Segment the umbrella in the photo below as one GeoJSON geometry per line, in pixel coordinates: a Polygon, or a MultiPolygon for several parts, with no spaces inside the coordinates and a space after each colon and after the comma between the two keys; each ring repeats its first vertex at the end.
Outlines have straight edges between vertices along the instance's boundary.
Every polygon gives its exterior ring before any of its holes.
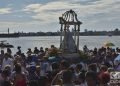
{"type": "Polygon", "coordinates": [[[103,45],[106,47],[110,47],[115,46],[113,43],[109,42],[108,42],[103,45]]]}

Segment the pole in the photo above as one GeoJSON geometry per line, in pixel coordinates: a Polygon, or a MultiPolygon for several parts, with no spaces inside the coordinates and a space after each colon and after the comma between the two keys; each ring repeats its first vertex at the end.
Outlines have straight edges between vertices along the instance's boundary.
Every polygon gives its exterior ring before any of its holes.
{"type": "Polygon", "coordinates": [[[78,35],[77,40],[77,50],[79,50],[79,37],[80,25],[78,25],[78,28],[77,37],[78,35]]]}
{"type": "Polygon", "coordinates": [[[62,43],[62,36],[63,28],[63,24],[61,24],[61,29],[60,30],[61,34],[60,39],[60,46],[62,43]]]}
{"type": "Polygon", "coordinates": [[[76,24],[74,27],[74,39],[76,45],[76,24]]]}
{"type": "Polygon", "coordinates": [[[9,33],[9,27],[8,29],[8,35],[9,33]]]}

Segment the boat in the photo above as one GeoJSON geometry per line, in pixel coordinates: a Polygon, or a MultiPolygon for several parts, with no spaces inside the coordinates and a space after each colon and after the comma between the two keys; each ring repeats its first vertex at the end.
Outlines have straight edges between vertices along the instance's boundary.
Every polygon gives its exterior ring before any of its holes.
{"type": "Polygon", "coordinates": [[[0,48],[14,48],[14,46],[8,43],[4,43],[7,41],[5,40],[1,41],[0,40],[1,44],[0,42],[0,48]]]}
{"type": "Polygon", "coordinates": [[[9,33],[9,27],[8,29],[8,33],[2,33],[0,34],[0,38],[13,38],[21,36],[18,34],[20,33],[9,33]]]}

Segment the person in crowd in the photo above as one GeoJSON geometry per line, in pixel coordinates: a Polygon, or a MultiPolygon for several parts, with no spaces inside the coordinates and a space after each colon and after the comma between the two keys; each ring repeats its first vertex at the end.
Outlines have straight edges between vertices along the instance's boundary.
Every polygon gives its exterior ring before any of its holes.
{"type": "Polygon", "coordinates": [[[2,63],[2,69],[4,69],[6,65],[10,65],[12,70],[13,68],[13,59],[9,57],[11,56],[7,53],[6,52],[2,63]]]}
{"type": "Polygon", "coordinates": [[[79,81],[79,74],[82,73],[82,65],[78,63],[79,64],[76,64],[74,76],[74,81],[76,85],[79,81]]]}
{"type": "Polygon", "coordinates": [[[74,84],[81,86],[86,86],[85,79],[85,73],[83,72],[81,72],[78,77],[78,82],[74,84]]]}
{"type": "Polygon", "coordinates": [[[100,79],[100,86],[110,86],[108,84],[110,80],[110,74],[107,72],[105,72],[101,74],[100,79]]]}
{"type": "Polygon", "coordinates": [[[49,54],[49,49],[47,48],[45,48],[45,56],[48,56],[49,54]]]}
{"type": "Polygon", "coordinates": [[[69,62],[65,61],[67,60],[62,60],[60,63],[60,70],[64,70],[68,69],[70,65],[69,62]]]}
{"type": "Polygon", "coordinates": [[[79,75],[79,74],[82,70],[82,65],[78,63],[77,65],[76,63],[76,69],[75,67],[76,71],[76,74],[79,75]]]}
{"type": "Polygon", "coordinates": [[[41,59],[44,55],[45,57],[45,50],[44,52],[43,47],[40,47],[39,54],[39,59],[41,59]]]}
{"type": "Polygon", "coordinates": [[[87,45],[84,45],[83,49],[84,53],[87,53],[88,51],[87,45]]]}
{"type": "Polygon", "coordinates": [[[41,72],[42,76],[45,76],[47,72],[52,71],[52,68],[48,60],[48,57],[44,56],[43,59],[40,64],[41,66],[41,72]]]}
{"type": "Polygon", "coordinates": [[[41,69],[40,71],[40,66],[38,64],[36,67],[36,71],[35,72],[38,77],[42,76],[41,75],[40,73],[41,69]]]}
{"type": "Polygon", "coordinates": [[[92,71],[97,73],[97,65],[95,63],[91,63],[93,64],[88,65],[88,71],[92,71]]]}
{"type": "Polygon", "coordinates": [[[86,71],[85,78],[87,86],[98,86],[97,81],[97,76],[95,72],[93,71],[88,71],[87,73],[86,71]]]}
{"type": "Polygon", "coordinates": [[[1,66],[4,58],[4,50],[1,50],[0,59],[0,64],[1,66]]]}
{"type": "Polygon", "coordinates": [[[28,48],[28,50],[26,54],[32,54],[33,53],[31,49],[32,48],[28,48]]]}
{"type": "Polygon", "coordinates": [[[6,69],[4,69],[0,75],[0,86],[12,86],[11,81],[10,83],[9,77],[10,75],[8,70],[6,69]]]}
{"type": "Polygon", "coordinates": [[[7,54],[8,52],[11,56],[12,52],[10,48],[9,48],[7,48],[7,54]]]}
{"type": "Polygon", "coordinates": [[[40,51],[38,52],[43,53],[44,53],[43,47],[40,47],[40,51]]]}
{"type": "Polygon", "coordinates": [[[12,56],[12,50],[7,49],[7,53],[4,53],[4,50],[1,50],[0,59],[0,65],[1,63],[0,70],[0,86],[52,86],[56,85],[63,86],[109,86],[110,78],[110,73],[114,71],[119,71],[120,69],[120,64],[119,60],[115,60],[116,58],[119,54],[120,49],[118,48],[115,49],[117,50],[108,47],[106,48],[103,47],[99,48],[95,48],[91,50],[86,47],[88,46],[84,46],[84,51],[79,51],[86,55],[87,59],[83,61],[82,58],[80,62],[69,61],[62,57],[60,57],[57,54],[58,49],[53,45],[52,44],[50,49],[46,48],[44,52],[43,47],[41,47],[39,51],[36,46],[32,54],[32,52],[30,48],[28,50],[26,54],[22,53],[21,48],[22,47],[18,47],[18,51],[16,54],[12,56]],[[54,55],[62,59],[58,61],[57,60],[51,61],[49,58],[49,56],[54,56],[54,55]],[[45,54],[40,54],[43,53],[45,54]],[[52,54],[51,52],[52,50],[52,54]]]}
{"type": "Polygon", "coordinates": [[[13,86],[27,86],[27,82],[25,74],[23,73],[21,68],[21,64],[17,63],[16,65],[15,63],[15,70],[14,68],[15,72],[13,75],[14,79],[13,80],[13,86]]]}
{"type": "Polygon", "coordinates": [[[28,74],[29,73],[27,77],[29,81],[36,81],[40,78],[39,77],[36,73],[36,68],[35,64],[31,64],[28,70],[28,74]]]}
{"type": "Polygon", "coordinates": [[[32,56],[33,55],[29,54],[28,55],[26,58],[26,63],[29,64],[32,62],[32,56]]]}
{"type": "Polygon", "coordinates": [[[35,47],[34,50],[34,54],[38,54],[39,52],[39,51],[37,47],[35,47]]]}
{"type": "Polygon", "coordinates": [[[72,75],[73,75],[71,71],[70,70],[66,70],[63,72],[62,79],[62,85],[65,86],[74,86],[74,83],[72,81],[72,77],[73,79],[72,75]]]}
{"type": "Polygon", "coordinates": [[[51,84],[53,85],[66,86],[74,86],[74,83],[72,81],[73,75],[72,71],[68,70],[62,70],[64,71],[59,71],[61,72],[57,73],[53,80],[51,84]]]}
{"type": "Polygon", "coordinates": [[[53,45],[50,46],[52,47],[48,50],[49,56],[57,56],[58,52],[57,54],[57,48],[53,45]]]}
{"type": "MultiPolygon", "coordinates": [[[[52,82],[52,85],[58,85],[62,86],[63,83],[61,79],[63,78],[63,74],[65,70],[66,72],[68,70],[70,66],[68,62],[66,60],[62,60],[60,63],[60,70],[59,71],[54,78],[52,82]]],[[[74,74],[71,75],[72,77],[71,79],[73,79],[73,75],[74,74]]],[[[72,74],[72,71],[71,72],[72,74]]]]}
{"type": "Polygon", "coordinates": [[[56,62],[53,62],[52,65],[52,75],[53,77],[60,71],[59,66],[60,65],[56,62]]]}
{"type": "Polygon", "coordinates": [[[19,52],[16,52],[17,55],[21,55],[22,51],[21,53],[21,47],[19,46],[17,47],[18,51],[19,52]]]}
{"type": "Polygon", "coordinates": [[[102,73],[107,71],[108,67],[105,65],[101,65],[100,69],[100,73],[101,71],[102,73]]]}

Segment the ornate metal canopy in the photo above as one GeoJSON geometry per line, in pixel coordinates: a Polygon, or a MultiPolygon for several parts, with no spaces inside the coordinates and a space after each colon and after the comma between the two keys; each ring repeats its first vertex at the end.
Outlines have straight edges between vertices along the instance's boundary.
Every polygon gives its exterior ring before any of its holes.
{"type": "Polygon", "coordinates": [[[62,13],[62,17],[59,17],[60,23],[60,24],[64,24],[75,25],[79,25],[83,23],[81,22],[77,19],[77,14],[72,10],[68,10],[70,11],[66,11],[63,15],[62,13]]]}
{"type": "Polygon", "coordinates": [[[59,21],[61,22],[59,22],[61,25],[61,30],[60,28],[61,33],[60,40],[60,50],[61,48],[63,52],[75,53],[76,52],[79,50],[79,36],[80,32],[79,34],[80,29],[80,25],[83,23],[81,22],[77,19],[77,14],[72,10],[68,10],[70,11],[66,11],[63,15],[62,13],[62,17],[59,17],[59,21]],[[70,31],[69,32],[69,28],[72,24],[74,26],[73,31],[74,29],[74,40],[73,37],[70,31]]]}

